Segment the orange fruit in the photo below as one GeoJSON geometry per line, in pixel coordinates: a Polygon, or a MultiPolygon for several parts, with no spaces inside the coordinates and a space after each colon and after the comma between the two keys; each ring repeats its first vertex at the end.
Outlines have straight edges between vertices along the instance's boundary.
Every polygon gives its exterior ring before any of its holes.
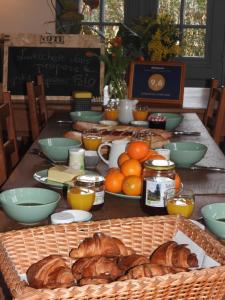
{"type": "Polygon", "coordinates": [[[124,152],[121,154],[120,155],[118,158],[118,166],[121,166],[123,162],[124,162],[130,159],[129,155],[125,152],[124,152]]]}
{"type": "Polygon", "coordinates": [[[132,175],[125,178],[122,185],[122,192],[127,195],[132,196],[139,196],[141,194],[142,188],[142,182],[141,177],[132,175]]]}
{"type": "Polygon", "coordinates": [[[180,176],[176,173],[175,178],[175,187],[176,191],[179,191],[181,187],[182,184],[180,176]]]}
{"type": "Polygon", "coordinates": [[[122,185],[124,180],[124,176],[119,170],[116,170],[108,172],[106,176],[105,177],[105,189],[110,192],[114,193],[118,193],[122,192],[122,185]]]}
{"type": "Polygon", "coordinates": [[[119,171],[120,173],[120,169],[119,168],[113,167],[114,168],[110,168],[107,172],[107,176],[109,173],[118,172],[119,171]]]}
{"type": "Polygon", "coordinates": [[[128,144],[126,148],[127,153],[130,157],[134,159],[139,160],[143,158],[148,154],[149,148],[148,144],[146,142],[142,141],[135,141],[128,143],[128,144]]]}
{"type": "Polygon", "coordinates": [[[163,156],[159,154],[152,154],[154,155],[150,155],[149,159],[152,160],[165,160],[167,159],[163,156]]]}
{"type": "Polygon", "coordinates": [[[142,163],[152,158],[150,157],[153,155],[159,154],[154,150],[150,149],[149,150],[146,156],[144,157],[140,160],[138,160],[142,163]]]}
{"type": "Polygon", "coordinates": [[[140,162],[138,160],[134,159],[131,158],[123,163],[120,168],[122,173],[125,175],[123,176],[132,176],[130,175],[140,176],[142,171],[142,167],[140,162]]]}

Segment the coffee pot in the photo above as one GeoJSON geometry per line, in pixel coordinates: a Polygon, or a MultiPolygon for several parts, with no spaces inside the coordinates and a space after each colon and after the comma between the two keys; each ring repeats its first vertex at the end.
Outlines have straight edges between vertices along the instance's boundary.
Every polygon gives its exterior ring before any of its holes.
{"type": "Polygon", "coordinates": [[[129,124],[132,120],[133,122],[133,115],[132,111],[135,109],[136,105],[138,102],[138,100],[121,99],[119,102],[119,114],[118,118],[120,123],[125,124],[129,124]]]}

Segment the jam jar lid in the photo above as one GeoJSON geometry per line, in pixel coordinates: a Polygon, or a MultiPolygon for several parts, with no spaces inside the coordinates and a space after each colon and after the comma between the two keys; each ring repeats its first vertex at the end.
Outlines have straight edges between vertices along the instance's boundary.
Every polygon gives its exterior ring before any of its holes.
{"type": "Polygon", "coordinates": [[[174,169],[175,167],[175,163],[170,160],[159,160],[155,159],[157,160],[149,160],[144,163],[144,167],[148,169],[157,170],[167,170],[174,169]]]}
{"type": "Polygon", "coordinates": [[[104,182],[104,177],[99,175],[81,175],[77,177],[76,180],[76,181],[84,183],[100,183],[104,182]]]}

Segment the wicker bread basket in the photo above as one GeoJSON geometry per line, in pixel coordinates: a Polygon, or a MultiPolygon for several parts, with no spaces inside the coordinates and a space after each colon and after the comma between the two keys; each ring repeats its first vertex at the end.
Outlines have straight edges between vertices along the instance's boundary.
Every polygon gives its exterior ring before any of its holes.
{"type": "Polygon", "coordinates": [[[197,299],[218,300],[223,299],[225,295],[225,248],[217,241],[204,231],[188,220],[171,216],[163,216],[161,217],[139,217],[135,218],[107,220],[95,222],[75,223],[64,225],[54,225],[38,227],[15,231],[7,232],[0,235],[0,266],[5,280],[14,298],[18,300],[42,300],[77,299],[81,300],[98,299],[114,299],[121,300],[132,299],[165,300],[180,299],[193,300],[197,299]],[[206,251],[206,253],[222,265],[217,267],[150,278],[144,278],[136,280],[130,280],[99,285],[88,285],[81,287],[64,288],[49,290],[51,289],[36,289],[30,288],[18,275],[25,274],[28,267],[33,263],[51,254],[61,254],[67,261],[70,266],[73,262],[68,256],[70,249],[77,246],[86,236],[91,236],[96,232],[102,232],[121,239],[126,245],[133,248],[139,253],[149,256],[157,246],[171,239],[179,229],[206,251]]]}

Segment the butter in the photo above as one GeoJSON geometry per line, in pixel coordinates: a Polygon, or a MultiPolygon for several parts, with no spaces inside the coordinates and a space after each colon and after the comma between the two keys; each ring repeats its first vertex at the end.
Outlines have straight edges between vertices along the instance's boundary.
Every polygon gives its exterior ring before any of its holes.
{"type": "Polygon", "coordinates": [[[76,99],[88,99],[92,98],[92,94],[91,92],[77,91],[78,92],[73,92],[73,97],[76,99]]]}
{"type": "Polygon", "coordinates": [[[81,170],[75,170],[72,168],[67,166],[61,165],[57,165],[59,166],[55,166],[48,169],[48,180],[55,181],[55,182],[64,183],[72,181],[76,176],[83,175],[85,171],[81,170]]]}

